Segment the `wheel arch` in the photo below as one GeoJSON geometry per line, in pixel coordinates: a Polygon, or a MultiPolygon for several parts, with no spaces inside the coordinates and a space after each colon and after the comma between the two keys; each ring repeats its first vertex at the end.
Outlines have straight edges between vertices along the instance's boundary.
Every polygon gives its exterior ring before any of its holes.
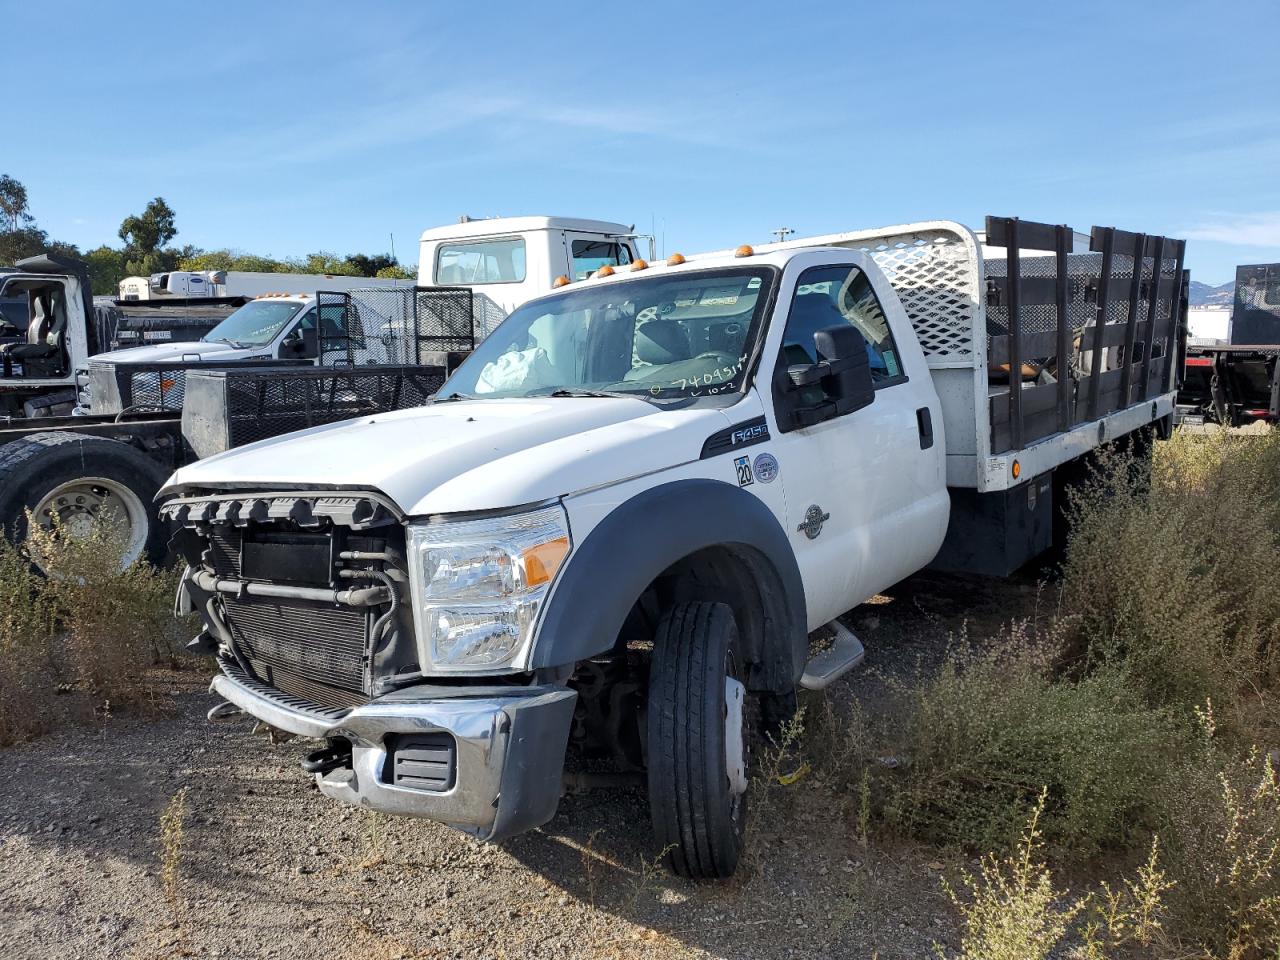
{"type": "Polygon", "coordinates": [[[803,585],[792,549],[780,522],[758,498],[736,486],[710,479],[685,479],[650,488],[616,506],[576,548],[545,609],[533,651],[532,667],[559,667],[612,650],[629,616],[643,597],[661,584],[669,601],[718,600],[732,606],[747,653],[761,665],[753,686],[779,693],[789,692],[802,672],[807,649],[806,614],[803,585]]]}

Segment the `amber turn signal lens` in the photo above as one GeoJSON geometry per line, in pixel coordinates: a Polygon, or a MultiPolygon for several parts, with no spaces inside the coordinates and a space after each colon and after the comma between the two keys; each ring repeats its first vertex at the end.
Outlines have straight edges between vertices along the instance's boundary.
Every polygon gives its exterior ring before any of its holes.
{"type": "Polygon", "coordinates": [[[749,245],[743,244],[735,249],[734,256],[739,258],[752,256],[754,252],[753,248],[749,245]]]}
{"type": "Polygon", "coordinates": [[[524,569],[526,586],[533,587],[550,582],[569,551],[569,540],[565,537],[560,537],[531,547],[522,552],[521,558],[524,569]]]}

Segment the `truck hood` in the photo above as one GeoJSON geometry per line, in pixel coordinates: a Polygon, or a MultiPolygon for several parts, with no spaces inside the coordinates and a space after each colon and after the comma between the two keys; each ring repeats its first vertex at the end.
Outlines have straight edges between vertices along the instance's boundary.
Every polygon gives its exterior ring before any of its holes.
{"type": "Polygon", "coordinates": [[[256,443],[192,464],[176,472],[163,491],[252,489],[256,490],[352,488],[382,491],[406,514],[417,515],[493,510],[545,501],[698,460],[707,437],[729,425],[729,418],[717,408],[665,410],[637,398],[557,398],[447,402],[334,424],[256,443]]]}
{"type": "Polygon", "coordinates": [[[224,360],[243,359],[263,354],[267,348],[235,348],[228,344],[199,341],[173,342],[126,348],[95,355],[89,358],[89,362],[112,362],[117,364],[175,362],[196,356],[203,360],[224,360]]]}

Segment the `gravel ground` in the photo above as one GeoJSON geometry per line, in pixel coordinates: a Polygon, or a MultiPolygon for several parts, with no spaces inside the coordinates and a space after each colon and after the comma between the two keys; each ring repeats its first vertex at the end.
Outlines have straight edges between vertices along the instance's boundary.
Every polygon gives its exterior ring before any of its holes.
{"type": "MultiPolygon", "coordinates": [[[[100,728],[80,728],[0,752],[7,773],[0,785],[0,927],[8,958],[168,957],[282,958],[509,957],[849,957],[912,960],[931,955],[933,942],[954,942],[954,921],[939,880],[963,864],[933,851],[862,846],[832,818],[839,800],[812,774],[785,790],[757,827],[750,875],[727,884],[687,884],[656,868],[644,797],[637,791],[600,791],[565,798],[550,825],[493,848],[430,822],[382,817],[323,799],[296,763],[309,748],[305,741],[274,745],[243,721],[209,725],[203,715],[215,702],[198,672],[166,675],[174,708],[162,717],[115,720],[100,728]],[[182,787],[188,789],[185,828],[176,856],[176,896],[166,896],[160,837],[160,813],[182,787]]],[[[921,576],[846,618],[868,646],[868,667],[839,683],[832,696],[874,699],[877,672],[896,673],[936,656],[945,635],[966,620],[984,627],[1024,612],[1035,602],[1033,585],[921,576]]]]}

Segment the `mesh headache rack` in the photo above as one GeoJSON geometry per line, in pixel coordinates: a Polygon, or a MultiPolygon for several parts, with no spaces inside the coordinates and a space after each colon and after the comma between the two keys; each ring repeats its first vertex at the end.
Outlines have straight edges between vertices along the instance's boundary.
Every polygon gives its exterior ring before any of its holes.
{"type": "Polygon", "coordinates": [[[182,416],[182,433],[196,456],[202,458],[248,443],[323,424],[421,405],[445,383],[445,365],[379,365],[340,367],[280,367],[259,363],[232,369],[195,370],[187,377],[182,416]]]}

